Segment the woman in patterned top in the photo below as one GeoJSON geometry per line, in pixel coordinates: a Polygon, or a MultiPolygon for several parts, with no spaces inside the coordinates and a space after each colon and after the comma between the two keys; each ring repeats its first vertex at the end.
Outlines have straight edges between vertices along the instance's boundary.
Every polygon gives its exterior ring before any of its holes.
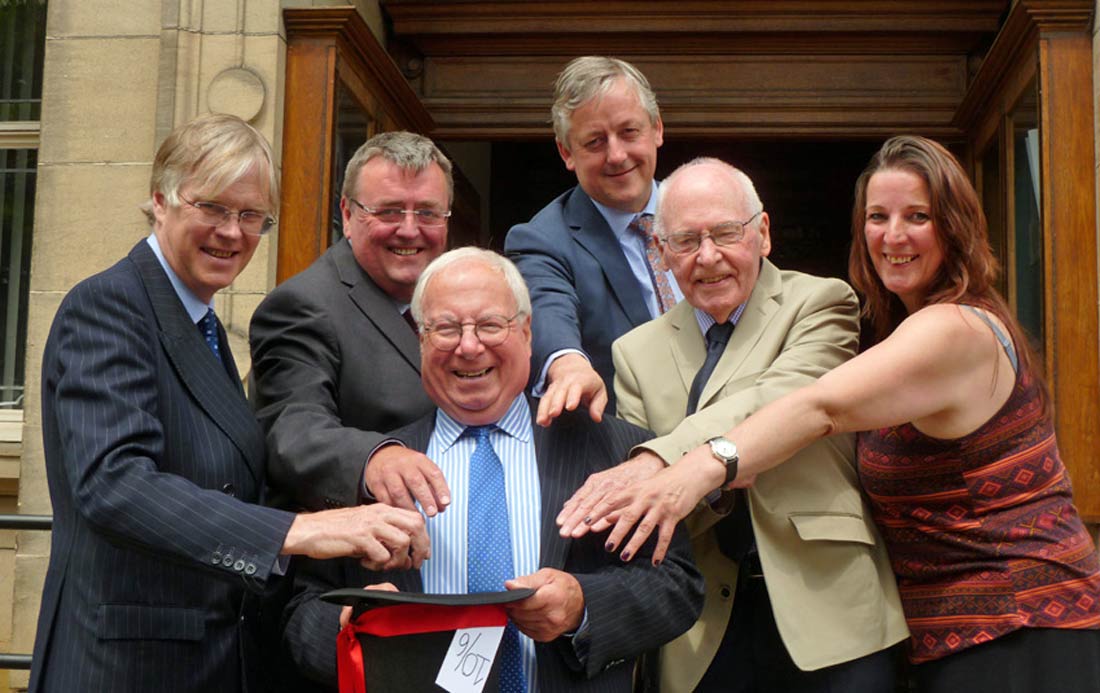
{"type": "Polygon", "coordinates": [[[740,455],[734,472],[703,444],[657,475],[606,496],[574,499],[592,506],[585,520],[595,531],[614,523],[608,543],[632,554],[655,529],[658,533],[657,561],[676,523],[715,488],[750,486],[756,475],[778,464],[810,442],[835,433],[859,431],[858,468],[897,575],[911,635],[909,652],[920,692],[1100,691],[1100,569],[1096,549],[1073,505],[1070,481],[1058,453],[1047,395],[1026,337],[995,286],[997,270],[978,196],[956,159],[937,142],[905,135],[887,141],[857,181],[849,274],[865,300],[864,311],[875,331],[876,345],[822,377],[817,383],[766,406],[727,433],[740,455]]]}

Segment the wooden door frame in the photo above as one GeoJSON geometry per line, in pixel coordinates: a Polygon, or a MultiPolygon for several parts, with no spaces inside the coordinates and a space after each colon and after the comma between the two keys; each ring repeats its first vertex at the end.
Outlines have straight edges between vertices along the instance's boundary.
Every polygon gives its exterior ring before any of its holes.
{"type": "Polygon", "coordinates": [[[989,146],[1005,146],[997,139],[1023,90],[1035,79],[1040,91],[1040,152],[1042,179],[1041,222],[1044,258],[1044,364],[1051,395],[1060,450],[1074,482],[1075,502],[1086,521],[1100,522],[1100,463],[1095,452],[1100,448],[1100,350],[1097,243],[1092,26],[1093,0],[1017,0],[956,114],[955,124],[966,133],[974,159],[989,146]]]}
{"type": "Polygon", "coordinates": [[[329,246],[329,214],[332,191],[332,156],[338,89],[343,84],[370,116],[372,133],[397,129],[429,133],[435,124],[418,97],[354,7],[284,9],[287,45],[282,163],[282,197],[277,256],[277,283],[308,267],[329,246]]]}

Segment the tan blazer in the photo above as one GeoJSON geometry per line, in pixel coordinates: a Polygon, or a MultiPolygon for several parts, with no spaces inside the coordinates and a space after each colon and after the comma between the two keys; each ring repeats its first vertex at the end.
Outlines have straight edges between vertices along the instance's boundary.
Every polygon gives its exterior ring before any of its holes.
{"type": "MultiPolygon", "coordinates": [[[[698,413],[684,418],[690,384],[705,358],[705,342],[691,306],[685,301],[664,315],[627,333],[612,345],[619,417],[656,431],[658,438],[642,445],[672,463],[711,437],[721,434],[765,404],[808,383],[853,356],[858,348],[858,302],[850,287],[842,281],[782,271],[765,259],[758,282],[724,353],[702,393],[698,413]]],[[[851,660],[884,649],[908,636],[896,587],[885,549],[861,494],[854,462],[854,437],[845,434],[818,441],[771,471],[760,474],[748,495],[755,536],[780,635],[793,661],[803,670],[813,670],[851,660]]],[[[730,618],[738,566],[719,551],[712,525],[723,516],[705,505],[688,518],[696,560],[707,581],[703,614],[688,632],[661,649],[662,691],[691,691],[701,679],[718,649],[730,618]]],[[[728,506],[729,494],[717,506],[728,506]]]]}

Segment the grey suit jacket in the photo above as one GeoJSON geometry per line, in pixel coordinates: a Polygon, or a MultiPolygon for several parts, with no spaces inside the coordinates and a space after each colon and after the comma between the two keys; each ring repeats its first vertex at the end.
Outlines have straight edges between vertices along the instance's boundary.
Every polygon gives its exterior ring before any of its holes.
{"type": "MultiPolygon", "coordinates": [[[[656,431],[658,438],[643,445],[672,463],[713,436],[722,434],[765,404],[811,382],[854,355],[858,342],[858,301],[845,282],[779,270],[765,259],[759,279],[727,346],[701,396],[697,413],[684,417],[690,386],[705,357],[705,341],[690,305],[685,301],[659,318],[624,336],[613,346],[620,417],[656,431]]],[[[802,450],[785,463],[759,475],[748,495],[753,527],[778,630],[794,663],[806,671],[866,656],[906,638],[907,632],[893,575],[882,542],[860,490],[855,467],[852,435],[829,437],[802,450]]],[[[707,582],[703,615],[688,633],[664,647],[662,654],[662,691],[691,691],[702,677],[718,649],[730,618],[738,567],[719,550],[712,526],[722,517],[704,504],[687,520],[698,564],[707,582]]]]}
{"type": "Polygon", "coordinates": [[[388,297],[359,266],[346,240],[340,240],[311,266],[274,289],[255,311],[250,329],[257,416],[267,435],[269,480],[273,504],[317,510],[358,504],[366,457],[383,438],[383,432],[408,424],[435,408],[421,388],[419,340],[388,297]]]}
{"type": "Polygon", "coordinates": [[[47,474],[54,517],[51,554],[44,587],[30,682],[31,691],[242,691],[241,656],[245,626],[240,617],[243,595],[263,589],[293,518],[283,511],[247,504],[260,500],[264,479],[264,440],[245,400],[223,330],[219,327],[225,365],[219,364],[190,319],[149,246],[142,239],[122,262],[78,284],[61,303],[45,347],[42,375],[42,422],[47,474]]]}
{"type": "MultiPolygon", "coordinates": [[[[642,652],[656,647],[686,630],[700,613],[702,580],[691,559],[686,534],[678,529],[668,556],[659,568],[654,568],[648,558],[652,542],[629,564],[604,549],[605,535],[590,535],[578,541],[560,538],[554,518],[564,502],[590,475],[620,462],[632,446],[650,437],[650,433],[609,417],[601,424],[592,423],[585,412],[565,412],[549,429],[533,426],[542,500],[542,521],[540,566],[560,569],[575,576],[583,589],[590,633],[587,655],[579,661],[569,640],[563,637],[552,643],[535,643],[540,693],[584,691],[630,691],[634,659],[642,652]]],[[[370,573],[353,560],[305,561],[299,567],[295,596],[289,607],[285,639],[296,662],[309,676],[333,685],[336,678],[335,644],[340,606],[319,601],[319,595],[330,589],[391,581],[402,591],[423,591],[419,571],[370,573]]],[[[436,420],[434,413],[392,434],[412,448],[425,451],[436,420]]]]}
{"type": "Polygon", "coordinates": [[[555,199],[528,222],[511,228],[505,240],[505,252],[517,265],[530,289],[532,302],[532,381],[538,378],[549,355],[570,347],[583,351],[606,383],[609,394],[608,414],[615,412],[611,344],[619,336],[651,319],[640,287],[612,230],[586,193],[578,186],[555,199]]]}

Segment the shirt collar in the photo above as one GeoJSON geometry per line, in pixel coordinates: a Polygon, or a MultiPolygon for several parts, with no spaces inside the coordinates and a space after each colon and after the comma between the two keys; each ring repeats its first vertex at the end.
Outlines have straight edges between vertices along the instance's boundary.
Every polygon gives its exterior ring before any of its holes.
{"type": "Polygon", "coordinates": [[[607,222],[617,239],[621,239],[625,234],[630,223],[639,214],[655,214],[658,184],[655,179],[651,184],[651,194],[645,206],[641,212],[626,212],[608,207],[593,199],[592,202],[607,222]]]}
{"type": "Polygon", "coordinates": [[[155,233],[151,233],[147,240],[148,244],[166,273],[172,286],[182,303],[192,322],[196,323],[204,317],[209,309],[213,309],[213,301],[206,303],[197,298],[191,290],[187,287],[170,266],[161,249],[155,233]]]}
{"type": "MultiPolygon", "coordinates": [[[[705,335],[711,326],[718,322],[709,314],[697,308],[694,308],[695,317],[703,335],[705,335]]],[[[747,301],[738,306],[731,314],[727,322],[736,327],[747,305],[747,301]]]]}
{"type": "MultiPolygon", "coordinates": [[[[521,392],[513,401],[501,419],[493,424],[506,434],[525,443],[532,439],[532,432],[530,410],[526,397],[521,392]]],[[[447,414],[441,409],[437,409],[434,435],[444,450],[448,449],[456,443],[468,426],[458,422],[447,414]]]]}

